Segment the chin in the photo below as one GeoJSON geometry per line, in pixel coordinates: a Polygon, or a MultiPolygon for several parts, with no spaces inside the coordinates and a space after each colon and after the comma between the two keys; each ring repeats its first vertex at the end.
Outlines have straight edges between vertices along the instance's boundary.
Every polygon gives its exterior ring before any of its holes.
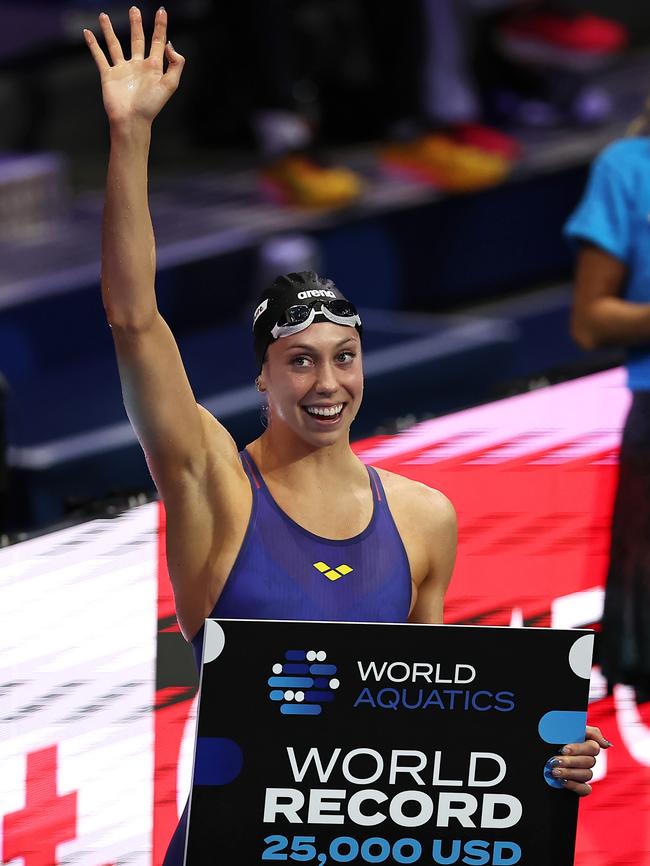
{"type": "Polygon", "coordinates": [[[342,439],[348,440],[348,429],[321,433],[313,433],[310,431],[302,431],[301,439],[309,444],[318,448],[329,447],[336,444],[342,439]]]}
{"type": "Polygon", "coordinates": [[[334,445],[343,440],[348,441],[349,437],[350,425],[346,424],[331,430],[327,430],[317,431],[305,429],[305,427],[301,427],[299,434],[303,441],[307,442],[311,445],[318,447],[326,447],[334,445]]]}

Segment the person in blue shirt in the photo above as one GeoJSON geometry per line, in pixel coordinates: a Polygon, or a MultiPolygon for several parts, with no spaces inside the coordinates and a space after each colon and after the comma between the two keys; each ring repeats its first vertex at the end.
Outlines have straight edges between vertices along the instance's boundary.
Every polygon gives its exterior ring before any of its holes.
{"type": "MultiPolygon", "coordinates": [[[[227,616],[439,623],[455,557],[456,519],[453,507],[442,493],[396,474],[366,468],[350,448],[350,428],[364,395],[360,316],[332,282],[309,272],[280,276],[263,295],[253,318],[254,347],[259,366],[258,387],[267,398],[269,427],[241,453],[223,424],[196,403],[173,335],[157,309],[155,290],[155,242],[148,204],[147,165],[153,120],[178,87],[185,59],[167,42],[167,12],[157,11],[148,55],[140,11],[131,7],[131,57],[127,60],[106,13],[99,16],[108,58],[89,29],[83,34],[99,71],[111,140],[102,235],[102,298],[114,340],[126,409],[140,442],[167,513],[167,556],[179,624],[184,636],[195,643],[206,617],[217,612],[227,616]]],[[[609,744],[598,729],[589,727],[585,742],[568,744],[555,759],[553,775],[578,796],[588,794],[596,754],[609,744]]],[[[165,866],[182,864],[184,826],[181,821],[165,860],[165,866]]]]}
{"type": "Polygon", "coordinates": [[[564,229],[567,236],[578,244],[572,331],[577,342],[587,350],[611,345],[625,347],[628,385],[632,393],[632,403],[623,431],[620,459],[620,471],[612,521],[610,556],[600,647],[601,668],[610,688],[618,682],[635,686],[639,702],[650,699],[650,137],[638,134],[650,125],[650,114],[644,115],[631,127],[632,135],[607,147],[594,163],[584,196],[564,229]]]}

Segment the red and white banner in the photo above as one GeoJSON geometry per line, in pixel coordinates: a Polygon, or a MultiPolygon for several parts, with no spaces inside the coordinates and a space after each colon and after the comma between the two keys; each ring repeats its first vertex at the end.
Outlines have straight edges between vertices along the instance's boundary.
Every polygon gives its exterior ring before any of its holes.
{"type": "Polygon", "coordinates": [[[157,509],[155,505],[134,510],[113,520],[95,521],[0,550],[0,850],[3,862],[37,866],[68,863],[78,866],[104,866],[121,863],[148,866],[151,862],[154,732],[154,678],[156,655],[156,563],[151,544],[157,533],[157,509]]]}

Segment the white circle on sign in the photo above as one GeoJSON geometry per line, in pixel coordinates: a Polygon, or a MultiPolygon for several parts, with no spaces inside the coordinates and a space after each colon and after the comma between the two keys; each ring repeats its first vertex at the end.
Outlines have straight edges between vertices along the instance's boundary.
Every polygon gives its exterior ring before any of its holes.
{"type": "Polygon", "coordinates": [[[307,652],[306,657],[308,661],[315,661],[317,656],[316,652],[312,650],[307,652]]]}
{"type": "Polygon", "coordinates": [[[334,678],[329,681],[329,685],[331,689],[336,689],[340,686],[340,681],[336,678],[334,678]]]}
{"type": "Polygon", "coordinates": [[[321,650],[316,655],[316,659],[321,662],[326,660],[327,656],[327,654],[325,651],[321,650]]]}
{"type": "Polygon", "coordinates": [[[284,699],[288,701],[292,701],[294,698],[294,692],[291,690],[286,690],[284,693],[284,699]]]}
{"type": "Polygon", "coordinates": [[[304,701],[305,696],[303,691],[297,691],[295,694],[295,701],[300,702],[304,701]]]}
{"type": "Polygon", "coordinates": [[[594,634],[580,636],[571,647],[569,654],[569,664],[572,671],[578,676],[584,679],[590,679],[591,674],[592,656],[594,641],[594,634]]]}
{"type": "Polygon", "coordinates": [[[213,620],[208,619],[205,621],[204,632],[203,659],[205,665],[217,659],[225,647],[225,634],[221,625],[213,620]]]}
{"type": "Polygon", "coordinates": [[[277,675],[282,673],[283,668],[282,664],[278,663],[275,663],[272,668],[272,672],[277,675]]]}

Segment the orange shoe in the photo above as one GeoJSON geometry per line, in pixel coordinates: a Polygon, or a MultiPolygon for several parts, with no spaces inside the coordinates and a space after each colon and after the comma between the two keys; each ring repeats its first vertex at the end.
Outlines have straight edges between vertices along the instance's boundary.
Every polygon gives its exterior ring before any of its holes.
{"type": "Polygon", "coordinates": [[[265,195],[278,204],[318,208],[334,208],[347,206],[358,200],[362,192],[362,182],[358,175],[349,169],[338,167],[330,168],[321,166],[303,154],[287,154],[265,167],[262,173],[262,188],[265,195]]]}
{"type": "Polygon", "coordinates": [[[466,123],[453,125],[449,133],[456,143],[467,145],[488,153],[495,153],[510,161],[516,161],[522,156],[523,150],[522,145],[513,137],[496,128],[479,123],[466,123]]]}
{"type": "Polygon", "coordinates": [[[391,144],[382,152],[382,162],[387,170],[447,191],[471,191],[498,184],[506,178],[513,162],[499,154],[487,152],[474,146],[460,143],[441,133],[428,133],[409,142],[391,144]]]}

